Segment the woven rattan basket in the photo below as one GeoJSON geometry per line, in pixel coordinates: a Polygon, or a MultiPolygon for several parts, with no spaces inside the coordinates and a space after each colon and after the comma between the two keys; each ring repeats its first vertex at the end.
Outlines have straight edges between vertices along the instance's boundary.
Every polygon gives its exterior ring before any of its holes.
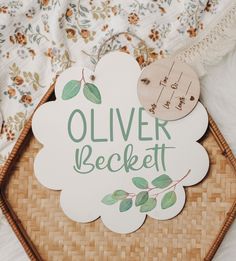
{"type": "MultiPolygon", "coordinates": [[[[201,142],[208,152],[210,159],[210,169],[208,175],[201,183],[186,189],[187,197],[186,206],[178,216],[168,221],[158,221],[150,218],[146,219],[145,223],[137,232],[126,235],[122,235],[114,233],[105,228],[100,219],[87,224],[79,224],[68,219],[63,213],[59,205],[59,192],[46,189],[38,183],[33,173],[33,160],[41,146],[31,134],[31,120],[27,123],[2,171],[0,178],[0,184],[1,192],[0,203],[2,210],[28,255],[33,260],[51,260],[55,261],[66,260],[120,260],[138,261],[149,260],[179,260],[183,261],[200,260],[211,260],[235,217],[236,211],[236,178],[235,174],[236,160],[211,117],[208,130],[201,142]]],[[[53,92],[53,85],[42,99],[41,104],[48,100],[53,92]]]]}

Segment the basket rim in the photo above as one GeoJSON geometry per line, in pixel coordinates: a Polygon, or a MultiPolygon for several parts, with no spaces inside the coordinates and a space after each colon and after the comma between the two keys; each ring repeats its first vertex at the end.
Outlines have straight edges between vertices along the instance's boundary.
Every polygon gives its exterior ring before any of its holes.
{"type": "MultiPolygon", "coordinates": [[[[30,238],[7,199],[5,192],[9,181],[12,174],[11,171],[12,168],[17,161],[20,154],[19,152],[23,149],[25,144],[26,144],[31,133],[32,118],[35,112],[39,106],[46,102],[52,97],[54,92],[55,81],[50,87],[37,106],[25,125],[18,139],[1,171],[0,176],[0,207],[8,222],[9,223],[18,239],[21,243],[25,251],[31,260],[43,260],[30,238]]],[[[220,245],[224,238],[230,226],[233,222],[236,216],[236,198],[234,202],[228,212],[223,224],[220,229],[207,254],[204,259],[206,261],[211,260],[215,254],[220,245]]],[[[211,116],[208,113],[209,119],[209,130],[213,135],[219,146],[221,150],[223,155],[228,159],[236,174],[236,159],[233,154],[232,151],[211,116]]]]}

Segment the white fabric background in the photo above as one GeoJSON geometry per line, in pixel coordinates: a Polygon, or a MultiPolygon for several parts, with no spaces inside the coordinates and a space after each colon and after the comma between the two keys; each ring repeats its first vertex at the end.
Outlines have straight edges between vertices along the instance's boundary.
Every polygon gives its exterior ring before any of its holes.
{"type": "MultiPolygon", "coordinates": [[[[236,126],[236,104],[235,100],[236,96],[236,48],[229,54],[217,65],[207,68],[208,73],[202,80],[202,101],[220,128],[235,154],[236,154],[236,132],[235,134],[236,126]]],[[[24,261],[29,260],[17,239],[5,220],[0,227],[0,260],[9,261],[24,261]]],[[[214,258],[214,261],[234,261],[236,256],[236,222],[234,222],[214,258]]]]}
{"type": "MultiPolygon", "coordinates": [[[[202,100],[205,105],[220,129],[229,144],[236,156],[236,102],[235,101],[236,97],[236,48],[229,54],[217,65],[210,68],[207,75],[202,80],[202,100]]],[[[217,252],[214,258],[214,261],[232,261],[236,260],[236,223],[235,220],[217,252]]]]}

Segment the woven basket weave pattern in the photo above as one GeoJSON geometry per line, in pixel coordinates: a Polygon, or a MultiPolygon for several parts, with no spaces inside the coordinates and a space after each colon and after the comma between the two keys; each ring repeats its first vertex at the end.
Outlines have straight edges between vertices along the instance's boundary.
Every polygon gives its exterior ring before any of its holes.
{"type": "Polygon", "coordinates": [[[136,232],[126,235],[117,234],[108,230],[99,219],[87,224],[80,224],[72,221],[65,216],[59,206],[59,192],[47,189],[40,185],[33,174],[33,160],[41,146],[32,136],[13,170],[13,174],[7,187],[7,198],[37,249],[44,260],[77,260],[111,260],[115,261],[126,260],[134,261],[153,260],[203,260],[206,256],[222,225],[236,197],[236,179],[232,166],[223,155],[219,146],[209,130],[202,143],[209,153],[211,167],[206,179],[199,184],[186,189],[187,195],[187,201],[184,209],[181,214],[171,220],[163,221],[147,218],[144,225],[136,232]]]}

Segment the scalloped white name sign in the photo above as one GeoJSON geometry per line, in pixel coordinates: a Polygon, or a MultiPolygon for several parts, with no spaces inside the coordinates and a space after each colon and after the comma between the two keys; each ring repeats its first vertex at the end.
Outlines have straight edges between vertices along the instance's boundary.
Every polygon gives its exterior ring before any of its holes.
{"type": "Polygon", "coordinates": [[[137,85],[141,72],[138,64],[132,56],[117,51],[104,56],[98,63],[94,72],[80,66],[71,68],[62,73],[58,79],[55,88],[56,100],[43,104],[35,113],[32,124],[34,135],[43,145],[35,160],[34,165],[35,174],[40,183],[50,189],[61,191],[60,198],[61,207],[65,214],[71,219],[78,222],[90,222],[100,217],[106,227],[115,232],[122,233],[130,233],[142,226],[147,215],[158,220],[164,220],[172,218],[179,214],[184,206],[186,198],[184,187],[193,185],[201,181],[207,173],[209,165],[209,158],[204,148],[197,142],[204,134],[208,125],[208,115],[203,105],[199,102],[192,112],[185,117],[177,121],[163,121],[152,117],[141,107],[137,94],[137,85]]]}

